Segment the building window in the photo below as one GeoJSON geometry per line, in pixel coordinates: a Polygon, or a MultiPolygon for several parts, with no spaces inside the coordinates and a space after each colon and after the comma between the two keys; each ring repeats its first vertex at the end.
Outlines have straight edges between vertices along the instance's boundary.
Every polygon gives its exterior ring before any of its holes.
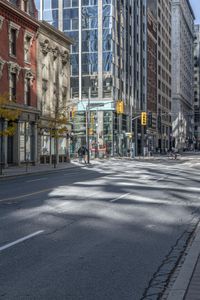
{"type": "Polygon", "coordinates": [[[24,10],[27,14],[29,12],[28,5],[28,0],[24,0],[23,3],[24,1],[24,10]]]}
{"type": "Polygon", "coordinates": [[[17,6],[18,1],[16,0],[10,0],[10,1],[12,4],[17,6]]]}
{"type": "Polygon", "coordinates": [[[20,162],[29,161],[30,161],[33,159],[32,150],[33,133],[33,129],[31,124],[25,122],[21,122],[20,125],[20,162]]]}
{"type": "Polygon", "coordinates": [[[20,28],[20,26],[16,24],[15,23],[10,21],[9,26],[9,54],[12,56],[16,57],[17,51],[17,40],[20,28]]]}
{"type": "Polygon", "coordinates": [[[25,81],[25,104],[29,106],[31,105],[31,80],[30,78],[26,78],[25,81]]]}
{"type": "Polygon", "coordinates": [[[3,16],[0,16],[0,30],[1,30],[3,26],[4,18],[3,16]]]}
{"type": "Polygon", "coordinates": [[[17,30],[13,28],[11,28],[10,33],[10,54],[16,56],[16,48],[17,34],[17,30]]]}
{"type": "Polygon", "coordinates": [[[3,69],[5,62],[0,56],[0,80],[3,74],[3,69]]]}
{"type": "Polygon", "coordinates": [[[12,100],[16,100],[16,82],[17,78],[16,73],[11,73],[10,78],[10,99],[12,100]]]}
{"type": "Polygon", "coordinates": [[[43,79],[42,82],[42,96],[41,107],[41,111],[43,114],[46,110],[46,106],[47,102],[46,104],[47,98],[47,88],[48,90],[47,83],[48,85],[47,80],[43,79]]]}
{"type": "Polygon", "coordinates": [[[26,62],[30,62],[30,51],[32,36],[28,35],[25,35],[24,42],[24,61],[26,62]]]}
{"type": "Polygon", "coordinates": [[[67,100],[67,87],[63,86],[62,89],[62,102],[63,106],[66,104],[67,100]]]}

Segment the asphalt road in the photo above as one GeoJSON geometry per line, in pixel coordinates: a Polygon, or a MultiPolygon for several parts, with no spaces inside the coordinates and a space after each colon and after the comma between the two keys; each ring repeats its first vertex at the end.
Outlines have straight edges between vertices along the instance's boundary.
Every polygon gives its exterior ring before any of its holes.
{"type": "Polygon", "coordinates": [[[199,208],[200,174],[199,170],[172,160],[152,162],[117,161],[113,160],[88,167],[65,170],[50,174],[31,175],[0,181],[0,299],[28,299],[107,300],[121,300],[158,299],[165,289],[167,282],[199,220],[199,208]]]}

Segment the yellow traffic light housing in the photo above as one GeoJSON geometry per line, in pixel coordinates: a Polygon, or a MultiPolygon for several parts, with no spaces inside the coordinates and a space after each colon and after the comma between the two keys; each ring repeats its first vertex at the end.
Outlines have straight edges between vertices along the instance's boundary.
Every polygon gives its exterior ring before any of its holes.
{"type": "Polygon", "coordinates": [[[124,112],[124,102],[122,100],[118,100],[116,106],[116,110],[117,114],[123,114],[124,112]]]}
{"type": "Polygon", "coordinates": [[[76,114],[76,108],[74,106],[71,111],[71,116],[73,120],[76,114]]]}
{"type": "Polygon", "coordinates": [[[92,128],[89,128],[89,135],[93,135],[94,132],[92,128]]]}
{"type": "Polygon", "coordinates": [[[147,124],[147,113],[146,112],[142,112],[141,115],[141,125],[146,126],[147,124]]]}

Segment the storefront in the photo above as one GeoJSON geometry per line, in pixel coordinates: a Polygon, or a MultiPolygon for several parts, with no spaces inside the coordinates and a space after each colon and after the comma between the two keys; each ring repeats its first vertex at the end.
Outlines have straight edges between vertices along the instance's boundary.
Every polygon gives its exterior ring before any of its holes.
{"type": "Polygon", "coordinates": [[[101,158],[111,156],[113,153],[113,107],[112,109],[113,102],[99,101],[92,101],[88,104],[85,100],[85,102],[80,102],[78,106],[77,112],[74,118],[73,123],[73,130],[74,134],[73,143],[71,149],[71,156],[76,157],[79,147],[87,144],[86,141],[87,139],[86,132],[88,128],[89,136],[90,154],[92,158],[100,157],[101,158]],[[86,117],[86,110],[89,114],[89,124],[87,124],[86,117]]]}
{"type": "Polygon", "coordinates": [[[56,162],[69,162],[70,158],[69,155],[70,151],[71,133],[70,135],[71,129],[69,125],[68,131],[64,134],[57,137],[52,136],[51,132],[52,131],[44,126],[39,128],[38,143],[39,159],[39,163],[44,164],[48,164],[55,163],[55,157],[57,157],[56,162]]]}

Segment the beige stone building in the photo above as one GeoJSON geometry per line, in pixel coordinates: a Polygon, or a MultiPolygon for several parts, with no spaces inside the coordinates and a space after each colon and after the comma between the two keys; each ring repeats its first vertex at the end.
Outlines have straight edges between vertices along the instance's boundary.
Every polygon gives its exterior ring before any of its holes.
{"type": "Polygon", "coordinates": [[[190,4],[189,0],[172,0],[172,50],[172,109],[173,146],[180,151],[193,148],[193,107],[194,93],[193,84],[194,64],[193,59],[194,51],[193,53],[194,35],[194,13],[190,4]]]}
{"type": "Polygon", "coordinates": [[[39,31],[38,29],[37,58],[38,63],[37,74],[37,97],[38,109],[41,113],[39,122],[38,123],[38,162],[43,163],[50,163],[54,161],[59,162],[67,161],[69,157],[69,143],[71,130],[70,119],[70,111],[72,108],[72,104],[70,101],[70,56],[69,52],[72,41],[62,33],[44,21],[41,21],[39,31]]]}

